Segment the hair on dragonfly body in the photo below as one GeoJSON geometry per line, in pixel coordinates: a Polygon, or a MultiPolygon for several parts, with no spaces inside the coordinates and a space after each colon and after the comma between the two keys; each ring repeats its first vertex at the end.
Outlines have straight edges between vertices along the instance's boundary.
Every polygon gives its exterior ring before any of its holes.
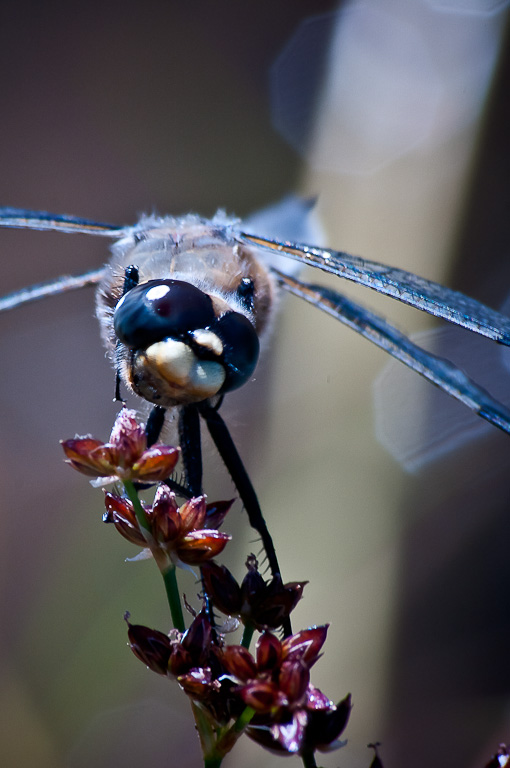
{"type": "MultiPolygon", "coordinates": [[[[91,285],[97,285],[97,309],[102,336],[123,386],[154,406],[148,421],[149,441],[155,442],[163,425],[167,408],[179,407],[179,427],[186,485],[191,494],[201,493],[202,467],[199,418],[203,418],[244,504],[252,526],[260,534],[273,573],[279,572],[276,555],[251,483],[218,410],[224,394],[243,385],[253,376],[259,353],[259,340],[267,329],[278,289],[290,292],[341,321],[469,407],[475,413],[506,432],[510,432],[510,411],[450,362],[425,351],[377,315],[326,287],[305,283],[286,271],[285,262],[309,265],[370,288],[505,345],[510,345],[510,319],[459,293],[404,271],[328,249],[266,237],[259,232],[251,233],[251,225],[218,213],[212,220],[190,215],[179,217],[142,217],[135,226],[119,227],[72,217],[3,207],[0,211],[0,226],[96,235],[113,239],[112,256],[106,266],[77,277],[64,277],[0,298],[0,311],[11,309],[29,301],[91,285]]],[[[291,197],[279,205],[281,210],[293,209],[295,217],[304,217],[309,204],[291,197]]]]}

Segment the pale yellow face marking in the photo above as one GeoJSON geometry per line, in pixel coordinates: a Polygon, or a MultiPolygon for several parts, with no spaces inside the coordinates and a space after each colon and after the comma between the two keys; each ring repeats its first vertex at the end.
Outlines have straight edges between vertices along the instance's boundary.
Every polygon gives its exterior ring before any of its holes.
{"type": "Polygon", "coordinates": [[[220,338],[212,331],[204,329],[198,329],[189,334],[193,337],[197,344],[218,356],[220,356],[223,352],[223,344],[220,338]]]}
{"type": "Polygon", "coordinates": [[[205,399],[214,395],[221,389],[225,380],[225,370],[221,363],[213,361],[199,359],[190,348],[183,342],[171,339],[167,339],[156,343],[147,348],[143,354],[145,365],[150,372],[155,374],[164,381],[170,391],[175,392],[186,392],[186,398],[188,402],[205,399]]]}

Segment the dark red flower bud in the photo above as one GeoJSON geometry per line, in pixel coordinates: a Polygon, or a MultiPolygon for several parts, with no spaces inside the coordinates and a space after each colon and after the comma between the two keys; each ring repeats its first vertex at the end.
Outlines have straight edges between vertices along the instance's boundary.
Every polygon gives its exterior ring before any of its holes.
{"type": "Polygon", "coordinates": [[[212,636],[212,628],[209,620],[203,610],[195,618],[188,629],[184,634],[181,641],[182,648],[188,651],[193,661],[193,666],[202,666],[201,661],[208,653],[210,648],[212,636]]]}
{"type": "Polygon", "coordinates": [[[206,528],[213,529],[218,529],[221,525],[235,500],[235,499],[225,501],[218,501],[207,504],[204,524],[206,528]]]}
{"type": "Polygon", "coordinates": [[[211,670],[207,668],[193,668],[190,672],[178,677],[178,681],[185,692],[193,698],[200,699],[210,696],[212,691],[219,691],[221,688],[219,681],[213,679],[211,670]]]}
{"type": "Polygon", "coordinates": [[[243,610],[245,605],[252,607],[265,594],[266,588],[266,582],[256,568],[250,567],[248,566],[249,560],[246,562],[249,569],[242,582],[241,587],[243,610]]]}
{"type": "Polygon", "coordinates": [[[241,682],[245,682],[257,678],[257,668],[254,660],[250,652],[242,646],[238,645],[232,645],[224,647],[222,657],[223,663],[228,673],[232,675],[241,682]]]}
{"type": "Polygon", "coordinates": [[[128,636],[131,649],[136,656],[151,670],[163,675],[167,675],[168,671],[168,664],[172,648],[171,643],[167,635],[154,629],[151,629],[141,625],[133,625],[128,622],[128,636]]]}
{"type": "Polygon", "coordinates": [[[241,616],[244,622],[251,624],[260,631],[281,627],[292,611],[301,597],[306,582],[282,584],[281,576],[277,575],[267,584],[259,572],[257,560],[253,554],[247,558],[246,564],[248,571],[241,584],[241,616]]]}
{"type": "Polygon", "coordinates": [[[68,440],[61,443],[66,455],[68,464],[82,473],[92,477],[96,477],[103,472],[98,472],[97,460],[95,458],[94,453],[99,447],[103,445],[101,441],[86,437],[68,440]]]}
{"type": "Polygon", "coordinates": [[[182,532],[187,533],[193,530],[202,528],[205,520],[206,512],[206,500],[205,496],[198,496],[184,502],[180,509],[180,515],[182,523],[182,532]]]}
{"type": "Polygon", "coordinates": [[[318,689],[311,685],[309,685],[307,690],[306,703],[306,708],[309,710],[323,710],[332,709],[334,706],[333,702],[323,693],[318,689]]]}
{"type": "Polygon", "coordinates": [[[258,713],[269,713],[271,710],[279,705],[280,695],[278,688],[274,683],[266,681],[252,681],[241,688],[240,694],[246,705],[251,707],[258,713]]]}
{"type": "Polygon", "coordinates": [[[282,659],[282,644],[277,637],[269,632],[264,632],[258,639],[256,647],[256,652],[257,666],[260,671],[268,670],[270,671],[278,667],[282,659]]]}
{"type": "Polygon", "coordinates": [[[104,482],[111,482],[117,480],[138,480],[146,482],[156,482],[164,480],[171,474],[179,458],[179,449],[168,446],[157,445],[147,449],[146,436],[144,425],[137,424],[135,412],[123,407],[117,417],[110,436],[110,441],[106,443],[87,437],[62,441],[62,446],[67,458],[67,463],[77,470],[91,477],[105,478],[104,482]]]}
{"type": "Polygon", "coordinates": [[[124,466],[130,466],[140,457],[147,447],[145,427],[137,423],[135,412],[123,407],[119,413],[113,426],[110,436],[109,444],[114,448],[119,460],[122,461],[124,466]]]}
{"type": "Polygon", "coordinates": [[[279,575],[266,585],[264,592],[253,606],[251,614],[251,619],[257,628],[266,628],[275,629],[281,626],[296,606],[302,596],[303,590],[307,582],[298,583],[294,582],[283,585],[279,575]]]}
{"type": "Polygon", "coordinates": [[[317,627],[313,627],[299,632],[283,640],[283,655],[285,659],[296,658],[302,659],[310,668],[318,659],[320,651],[326,639],[329,624],[317,627]]]}
{"type": "Polygon", "coordinates": [[[226,566],[221,566],[211,561],[202,564],[202,573],[205,589],[212,601],[215,608],[228,615],[238,615],[241,610],[241,590],[236,580],[226,566]]]}
{"type": "Polygon", "coordinates": [[[337,748],[343,744],[337,740],[344,730],[348,722],[351,710],[351,697],[349,693],[336,707],[332,706],[328,709],[316,710],[309,712],[309,720],[306,735],[306,743],[309,748],[324,751],[328,751],[337,748]]]}
{"type": "Polygon", "coordinates": [[[142,482],[153,483],[164,481],[171,475],[176,465],[179,458],[179,449],[169,446],[159,445],[155,445],[143,452],[138,461],[133,464],[130,474],[132,478],[142,482]]]}
{"type": "Polygon", "coordinates": [[[307,713],[302,710],[297,710],[287,721],[269,726],[265,727],[248,727],[247,734],[252,740],[271,751],[281,755],[293,755],[300,754],[303,745],[308,719],[307,713]]]}
{"type": "Polygon", "coordinates": [[[289,703],[295,705],[300,703],[304,697],[308,687],[310,679],[309,669],[301,660],[295,661],[286,661],[282,664],[278,680],[278,684],[280,689],[285,695],[289,703]]]}
{"type": "Polygon", "coordinates": [[[145,538],[140,530],[133,506],[129,500],[112,493],[105,492],[105,503],[106,511],[103,517],[103,522],[113,523],[122,536],[135,545],[144,547],[148,545],[145,538]]]}
{"type": "Polygon", "coordinates": [[[181,517],[174,493],[166,485],[162,484],[158,488],[155,495],[150,516],[152,529],[154,538],[159,542],[164,544],[175,540],[180,536],[183,528],[181,517]]]}
{"type": "Polygon", "coordinates": [[[193,662],[190,653],[179,643],[175,643],[172,648],[171,654],[168,663],[168,667],[171,674],[177,677],[186,673],[193,667],[193,662]]]}
{"type": "Polygon", "coordinates": [[[221,553],[232,537],[228,534],[214,530],[204,530],[190,531],[177,545],[175,549],[180,560],[184,563],[191,565],[199,565],[221,553]]]}

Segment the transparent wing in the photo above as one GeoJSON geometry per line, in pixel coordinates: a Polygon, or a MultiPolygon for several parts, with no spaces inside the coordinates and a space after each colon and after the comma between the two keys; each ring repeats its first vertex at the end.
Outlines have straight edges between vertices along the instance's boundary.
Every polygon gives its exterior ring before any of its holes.
{"type": "MultiPolygon", "coordinates": [[[[380,443],[407,472],[419,472],[453,452],[481,438],[490,430],[490,426],[436,388],[428,386],[425,380],[402,368],[395,360],[389,360],[374,380],[373,387],[376,437],[380,443]]],[[[412,335],[411,340],[432,353],[448,359],[462,369],[468,370],[480,385],[489,390],[498,401],[510,408],[510,381],[508,368],[510,348],[486,343],[485,339],[453,326],[445,326],[412,335]]]]}
{"type": "Polygon", "coordinates": [[[510,410],[496,400],[484,389],[480,387],[461,370],[447,360],[425,351],[384,320],[341,295],[322,286],[309,285],[275,270],[278,281],[282,288],[321,309],[359,333],[458,400],[490,423],[506,432],[510,433],[510,410]]]}
{"type": "Polygon", "coordinates": [[[266,249],[278,252],[304,263],[373,289],[426,312],[468,329],[506,345],[510,345],[510,319],[496,311],[460,293],[408,272],[347,254],[342,252],[262,238],[242,232],[239,236],[244,241],[266,249]]]}
{"type": "MultiPolygon", "coordinates": [[[[127,228],[108,224],[100,223],[77,217],[9,207],[0,207],[0,227],[58,231],[65,233],[77,233],[99,235],[116,238],[122,236],[127,228]]],[[[105,267],[75,276],[61,276],[55,279],[28,287],[4,296],[0,298],[0,312],[15,308],[26,303],[97,284],[105,274],[105,267]]]]}
{"type": "Polygon", "coordinates": [[[90,271],[81,275],[73,276],[62,276],[57,279],[34,285],[6,295],[0,298],[0,312],[9,310],[30,302],[78,289],[94,285],[101,281],[105,273],[104,267],[97,270],[90,271]]]}
{"type": "Polygon", "coordinates": [[[0,227],[59,231],[67,233],[78,233],[99,235],[111,237],[119,237],[123,233],[125,228],[103,223],[96,222],[76,217],[49,213],[42,211],[33,211],[9,207],[0,207],[0,227]]]}

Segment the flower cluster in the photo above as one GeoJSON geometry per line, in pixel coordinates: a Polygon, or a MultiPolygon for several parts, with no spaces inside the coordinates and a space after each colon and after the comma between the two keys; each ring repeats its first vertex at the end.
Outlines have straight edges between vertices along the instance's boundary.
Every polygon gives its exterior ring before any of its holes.
{"type": "Polygon", "coordinates": [[[258,564],[254,555],[249,555],[246,562],[247,572],[240,586],[228,569],[213,562],[206,563],[202,570],[205,588],[215,607],[224,614],[238,617],[246,624],[250,624],[259,631],[281,627],[301,598],[306,582],[292,582],[283,584],[280,576],[276,575],[271,581],[266,582],[258,571],[258,564]]]}
{"type": "Polygon", "coordinates": [[[103,485],[118,480],[137,480],[141,482],[156,482],[163,481],[171,475],[178,461],[180,452],[178,448],[162,445],[154,445],[147,449],[147,439],[145,427],[137,423],[135,412],[124,407],[120,412],[112,429],[109,442],[105,443],[90,437],[75,438],[61,442],[69,464],[82,473],[98,480],[97,484],[103,485]]]}
{"type": "Polygon", "coordinates": [[[225,676],[226,670],[223,661],[223,638],[212,626],[206,613],[203,609],[194,619],[187,631],[183,633],[172,632],[169,637],[158,631],[141,626],[128,624],[128,637],[132,651],[139,659],[155,672],[175,678],[190,698],[200,704],[216,727],[227,724],[232,718],[239,716],[244,708],[242,700],[234,694],[235,684],[225,676]]]}
{"type": "Polygon", "coordinates": [[[246,706],[255,711],[246,732],[253,740],[274,751],[299,755],[316,749],[328,751],[342,745],[339,738],[347,723],[351,709],[350,694],[336,705],[310,683],[310,669],[316,661],[326,637],[327,627],[316,627],[304,630],[281,641],[273,633],[265,632],[258,639],[255,659],[243,645],[225,645],[224,640],[212,626],[206,614],[201,611],[184,634],[173,633],[169,636],[142,626],[129,624],[128,635],[132,651],[144,664],[157,673],[175,677],[188,696],[202,707],[216,727],[227,724],[232,718],[239,717],[246,706]]]}
{"type": "Polygon", "coordinates": [[[67,462],[80,472],[95,479],[95,486],[118,480],[124,487],[124,493],[106,492],[104,521],[112,524],[123,537],[153,556],[163,577],[174,627],[169,634],[127,621],[130,649],[150,670],[177,681],[190,700],[207,765],[217,766],[243,733],[273,752],[300,755],[307,766],[312,764],[315,750],[327,751],[343,745],[339,738],[347,723],[351,709],[350,694],[336,705],[310,682],[310,671],[318,658],[327,635],[327,625],[290,634],[290,615],[302,596],[306,581],[284,583],[278,573],[267,581],[259,571],[256,556],[249,555],[246,562],[247,571],[240,584],[225,566],[214,561],[232,537],[218,530],[234,500],[207,503],[204,494],[178,502],[170,478],[179,457],[179,449],[159,444],[148,448],[145,427],[137,423],[134,412],[123,408],[118,416],[107,444],[87,436],[62,442],[67,462]],[[186,603],[194,617],[187,630],[176,575],[176,566],[200,566],[204,605],[198,614],[186,603]],[[242,645],[228,645],[215,620],[216,610],[234,618],[233,626],[244,623],[242,645]],[[139,499],[140,483],[145,491],[149,484],[158,484],[151,504],[139,499]],[[247,650],[254,631],[260,632],[254,656],[247,650]],[[282,639],[273,633],[285,631],[290,635],[282,639]]]}
{"type": "Polygon", "coordinates": [[[315,750],[328,751],[342,745],[338,740],[347,723],[351,709],[350,694],[336,705],[310,683],[310,669],[316,662],[327,635],[327,625],[304,630],[281,641],[273,633],[265,632],[258,639],[255,658],[242,646],[229,646],[224,649],[223,661],[231,676],[239,685],[238,692],[245,704],[253,709],[257,715],[252,719],[247,734],[257,742],[274,751],[301,754],[315,750]]]}
{"type": "MultiPolygon", "coordinates": [[[[230,508],[232,502],[218,502],[207,506],[205,496],[195,497],[178,506],[175,495],[166,485],[161,484],[157,489],[152,505],[142,504],[151,538],[151,552],[157,548],[161,549],[178,565],[199,565],[219,554],[232,536],[217,530],[230,508]]],[[[106,513],[102,519],[106,522],[113,523],[118,531],[129,541],[138,546],[147,547],[148,541],[147,529],[140,526],[133,503],[128,499],[106,491],[105,496],[106,513]]]]}

